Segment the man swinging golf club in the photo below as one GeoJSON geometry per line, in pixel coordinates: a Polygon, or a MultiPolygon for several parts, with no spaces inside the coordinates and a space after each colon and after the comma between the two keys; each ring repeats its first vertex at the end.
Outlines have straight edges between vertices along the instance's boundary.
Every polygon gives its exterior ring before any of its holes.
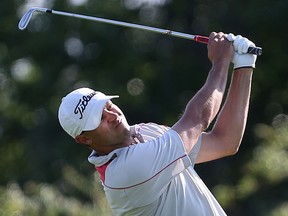
{"type": "Polygon", "coordinates": [[[90,147],[93,151],[88,159],[96,168],[99,173],[110,206],[114,214],[118,216],[186,216],[190,215],[197,216],[222,216],[226,214],[212,194],[194,170],[194,165],[235,154],[239,148],[245,128],[247,118],[250,94],[252,75],[256,60],[256,55],[247,54],[248,47],[255,47],[254,43],[243,37],[212,32],[209,37],[208,50],[208,57],[213,65],[203,86],[188,103],[184,112],[180,119],[171,127],[164,126],[153,123],[145,123],[129,126],[123,113],[111,100],[119,96],[108,96],[100,92],[87,88],[76,89],[63,98],[60,106],[58,115],[61,126],[78,144],[90,147]],[[227,81],[229,66],[232,61],[234,68],[228,93],[223,106],[220,111],[220,107],[225,90],[227,81]],[[217,119],[211,131],[205,131],[218,113],[217,119]]]}

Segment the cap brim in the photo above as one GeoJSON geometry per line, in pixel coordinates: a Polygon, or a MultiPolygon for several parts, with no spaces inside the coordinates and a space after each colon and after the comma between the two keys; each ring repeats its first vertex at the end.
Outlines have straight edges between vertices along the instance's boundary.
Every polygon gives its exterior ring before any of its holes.
{"type": "Polygon", "coordinates": [[[94,106],[91,111],[88,118],[86,123],[84,127],[83,126],[83,131],[90,131],[95,129],[100,125],[103,111],[105,105],[108,100],[115,98],[119,98],[119,96],[118,95],[108,96],[104,95],[106,96],[101,99],[98,99],[98,103],[96,104],[94,104],[94,106]]]}

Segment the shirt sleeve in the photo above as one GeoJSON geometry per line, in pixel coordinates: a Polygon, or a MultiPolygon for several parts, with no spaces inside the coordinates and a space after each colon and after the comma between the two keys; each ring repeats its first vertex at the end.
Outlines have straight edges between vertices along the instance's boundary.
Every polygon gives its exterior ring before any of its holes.
{"type": "Polygon", "coordinates": [[[174,177],[178,175],[184,170],[192,164],[189,157],[185,152],[182,140],[177,132],[171,129],[161,136],[148,142],[130,146],[127,150],[123,151],[120,156],[114,159],[109,167],[106,171],[106,177],[105,186],[114,189],[125,189],[127,196],[133,197],[133,202],[139,204],[143,205],[150,202],[154,199],[158,198],[174,177]]]}
{"type": "Polygon", "coordinates": [[[191,166],[192,164],[193,168],[196,162],[197,157],[201,147],[202,141],[202,135],[198,138],[197,142],[194,146],[189,153],[189,157],[191,161],[191,166]]]}

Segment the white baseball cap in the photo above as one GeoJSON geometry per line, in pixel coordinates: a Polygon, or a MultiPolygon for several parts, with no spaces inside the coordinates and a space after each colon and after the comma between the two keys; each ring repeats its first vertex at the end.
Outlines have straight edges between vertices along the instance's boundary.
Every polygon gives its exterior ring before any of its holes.
{"type": "Polygon", "coordinates": [[[89,88],[80,88],[73,91],[63,98],[58,111],[58,118],[61,126],[68,134],[74,138],[79,135],[84,131],[94,130],[100,125],[103,109],[107,101],[113,98],[117,98],[120,96],[116,95],[112,96],[108,96],[98,91],[95,91],[89,88]]]}

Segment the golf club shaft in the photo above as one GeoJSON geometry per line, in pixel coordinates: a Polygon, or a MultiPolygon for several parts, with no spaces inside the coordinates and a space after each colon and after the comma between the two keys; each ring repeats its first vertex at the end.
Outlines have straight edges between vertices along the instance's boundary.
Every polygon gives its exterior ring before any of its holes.
{"type": "MultiPolygon", "coordinates": [[[[108,19],[95,17],[84,15],[66,12],[49,9],[43,8],[32,8],[25,14],[24,14],[19,23],[19,29],[23,30],[27,27],[28,23],[30,20],[34,11],[41,12],[50,13],[65,16],[73,17],[81,19],[89,20],[94,21],[121,26],[138,29],[144,30],[148,31],[167,35],[195,41],[207,44],[209,40],[209,38],[204,36],[187,34],[175,31],[168,30],[142,25],[130,23],[108,19]]],[[[260,47],[249,47],[247,53],[257,55],[261,55],[262,53],[262,48],[260,47]]]]}
{"type": "Polygon", "coordinates": [[[208,43],[209,39],[208,37],[196,35],[187,34],[179,32],[168,30],[153,27],[136,24],[119,21],[108,19],[95,17],[77,14],[53,10],[47,10],[46,13],[51,13],[59,15],[68,16],[83,19],[95,21],[105,23],[126,27],[139,29],[153,32],[162,34],[169,35],[181,38],[197,41],[197,42],[208,43]]]}

